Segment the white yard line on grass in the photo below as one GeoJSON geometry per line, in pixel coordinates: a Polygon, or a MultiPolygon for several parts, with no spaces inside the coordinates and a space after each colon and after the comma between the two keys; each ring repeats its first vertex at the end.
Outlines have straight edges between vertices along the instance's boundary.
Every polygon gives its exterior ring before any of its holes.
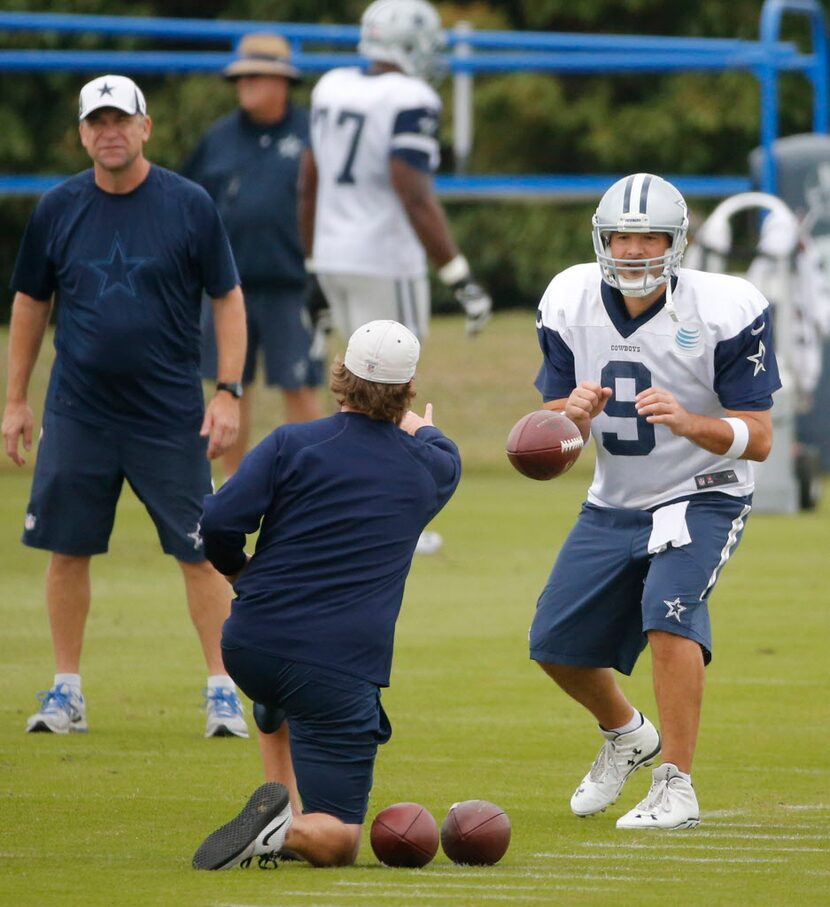
{"type": "Polygon", "coordinates": [[[826,834],[796,834],[792,835],[782,834],[748,833],[711,830],[695,830],[693,834],[695,838],[712,838],[746,840],[814,841],[829,841],[830,837],[826,834]]]}
{"type": "MultiPolygon", "coordinates": [[[[449,884],[440,880],[434,884],[430,884],[431,875],[422,881],[411,880],[400,886],[400,891],[409,891],[422,889],[453,890],[473,890],[478,891],[479,886],[474,884],[449,884]]],[[[527,886],[505,885],[495,884],[488,882],[487,893],[506,894],[510,891],[518,891],[530,894],[538,890],[527,886]]],[[[335,887],[376,888],[389,889],[389,881],[377,882],[362,882],[356,881],[352,882],[344,880],[335,883],[335,887]]],[[[599,886],[580,886],[581,890],[599,890],[599,886]]],[[[555,884],[549,887],[570,889],[570,886],[555,884]]],[[[606,885],[606,890],[613,890],[611,885],[606,885]]]]}
{"type": "Polygon", "coordinates": [[[767,830],[778,829],[789,831],[798,829],[813,830],[816,828],[815,822],[783,823],[751,822],[723,822],[719,820],[712,820],[709,813],[704,813],[703,819],[708,827],[726,828],[763,829],[767,830]]]}
{"type": "MultiPolygon", "coordinates": [[[[504,893],[493,893],[490,889],[484,890],[476,889],[475,896],[477,902],[517,900],[540,903],[547,900],[550,891],[573,892],[589,892],[598,893],[615,891],[611,885],[604,888],[593,886],[563,885],[555,884],[548,887],[545,892],[530,892],[526,894],[504,893]]],[[[408,900],[421,899],[429,899],[438,904],[447,904],[446,897],[441,897],[443,889],[437,887],[433,890],[418,891],[408,886],[404,894],[408,900]]],[[[328,899],[366,899],[369,894],[374,898],[380,897],[376,891],[370,891],[368,887],[353,891],[325,892],[328,899]]],[[[288,889],[280,887],[279,892],[279,904],[284,903],[287,897],[319,898],[321,893],[288,889]]],[[[262,907],[264,905],[228,903],[221,902],[214,907],[262,907]]],[[[388,892],[388,898],[400,901],[402,890],[389,891],[389,884],[384,882],[384,887],[388,892]]],[[[326,902],[321,902],[315,907],[321,907],[326,902]]]]}
{"type": "MultiPolygon", "coordinates": [[[[687,839],[683,841],[675,840],[670,842],[664,839],[650,845],[646,844],[629,842],[625,843],[584,842],[579,846],[588,847],[618,849],[653,849],[661,847],[689,850],[715,850],[711,844],[701,844],[689,843],[687,839]]],[[[828,848],[820,847],[756,847],[736,845],[730,845],[729,851],[769,853],[826,853],[828,848]]]]}
{"type": "MultiPolygon", "coordinates": [[[[685,863],[742,864],[778,864],[788,862],[782,858],[733,858],[719,857],[715,858],[693,857],[688,857],[683,854],[677,856],[666,854],[627,853],[615,855],[614,860],[631,861],[658,861],[677,860],[685,863]]],[[[609,860],[608,855],[547,853],[543,851],[532,856],[547,859],[570,860],[609,860]]],[[[642,845],[645,850],[649,845],[642,845]]]]}
{"type": "MultiPolygon", "coordinates": [[[[514,876],[532,881],[545,881],[551,879],[573,879],[573,874],[569,872],[560,873],[540,871],[519,873],[502,868],[494,869],[484,869],[476,871],[462,871],[459,867],[458,871],[450,869],[444,870],[432,869],[428,870],[429,877],[448,878],[472,878],[483,879],[482,873],[492,872],[497,873],[499,878],[507,878],[514,876]]],[[[641,881],[642,877],[638,875],[624,875],[605,871],[598,873],[593,873],[586,871],[582,873],[582,878],[600,881],[615,882],[641,881]]],[[[676,877],[664,877],[649,875],[649,882],[656,882],[665,883],[676,881],[676,877]]]]}

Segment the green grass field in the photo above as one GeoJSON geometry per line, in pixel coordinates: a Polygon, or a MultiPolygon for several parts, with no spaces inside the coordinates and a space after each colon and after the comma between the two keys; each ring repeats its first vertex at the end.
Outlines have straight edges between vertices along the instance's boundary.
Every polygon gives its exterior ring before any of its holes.
{"type": "MultiPolygon", "coordinates": [[[[205,675],[176,567],[160,553],[151,523],[132,494],[124,494],[109,556],[93,562],[93,611],[88,624],[83,670],[91,733],[66,737],[23,734],[26,716],[36,709],[34,694],[52,681],[51,649],[42,599],[46,555],[18,544],[32,470],[0,466],[3,595],[0,601],[3,696],[0,702],[0,903],[19,905],[425,905],[570,904],[579,905],[826,905],[830,900],[830,758],[828,754],[830,601],[827,589],[830,522],[826,511],[793,517],[754,515],[741,548],[720,582],[711,607],[715,636],[695,776],[703,821],[697,831],[659,834],[616,832],[613,821],[646,794],[648,772],[637,774],[607,815],[578,821],[567,803],[601,741],[589,719],[527,660],[526,635],[539,589],[584,496],[591,470],[590,450],[567,476],[544,485],[513,473],[502,453],[508,428],[538,401],[531,384],[538,363],[531,313],[501,315],[475,343],[464,340],[460,319],[438,318],[424,353],[418,404],[433,400],[438,424],[459,441],[467,468],[457,495],[435,523],[446,539],[443,553],[414,563],[398,632],[392,686],[383,697],[395,734],[380,751],[368,820],[393,801],[418,800],[440,821],[453,801],[477,797],[496,801],[513,822],[512,846],[499,866],[483,869],[457,867],[440,854],[425,870],[387,870],[375,860],[365,835],[357,867],[318,871],[296,863],[271,872],[195,873],[189,859],[204,835],[235,814],[262,778],[254,740],[202,739],[201,689],[205,675]]],[[[639,707],[654,715],[647,652],[626,687],[639,707]]],[[[258,434],[279,418],[278,395],[260,392],[258,434]]],[[[48,355],[33,392],[38,419],[48,355]]]]}

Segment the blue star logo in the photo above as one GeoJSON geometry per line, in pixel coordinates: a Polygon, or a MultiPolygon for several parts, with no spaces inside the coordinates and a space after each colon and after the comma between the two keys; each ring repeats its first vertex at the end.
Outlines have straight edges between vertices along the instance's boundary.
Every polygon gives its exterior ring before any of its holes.
{"type": "Polygon", "coordinates": [[[688,608],[681,604],[679,597],[672,601],[664,600],[664,604],[667,608],[666,619],[675,618],[679,624],[680,623],[682,613],[688,608]]]}
{"type": "Polygon", "coordinates": [[[134,281],[135,271],[151,258],[126,257],[118,232],[116,232],[108,258],[87,261],[86,265],[99,275],[99,285],[96,300],[120,288],[133,298],[137,298],[137,293],[134,281]]]}
{"type": "Polygon", "coordinates": [[[113,88],[115,86],[110,86],[106,82],[98,89],[100,98],[106,95],[112,96],[113,88]]]}

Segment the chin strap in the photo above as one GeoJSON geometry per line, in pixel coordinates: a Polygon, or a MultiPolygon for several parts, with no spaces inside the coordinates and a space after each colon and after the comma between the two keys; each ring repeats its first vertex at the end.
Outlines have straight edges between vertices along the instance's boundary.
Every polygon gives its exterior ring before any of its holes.
{"type": "Polygon", "coordinates": [[[666,289],[665,310],[670,317],[676,324],[680,323],[677,314],[673,299],[672,288],[672,279],[670,273],[666,282],[666,289]]]}

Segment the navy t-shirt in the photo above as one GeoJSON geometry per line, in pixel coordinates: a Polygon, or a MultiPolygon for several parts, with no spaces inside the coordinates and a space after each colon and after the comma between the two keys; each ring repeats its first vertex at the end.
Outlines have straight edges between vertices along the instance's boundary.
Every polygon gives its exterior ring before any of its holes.
{"type": "Polygon", "coordinates": [[[412,557],[421,531],[450,498],[460,480],[461,460],[456,445],[434,427],[423,427],[412,437],[390,422],[377,422],[360,413],[341,413],[309,423],[282,425],[248,454],[233,477],[214,495],[206,496],[201,527],[207,556],[222,573],[231,574],[241,568],[246,535],[260,530],[255,553],[235,588],[237,596],[223,631],[223,642],[351,674],[382,686],[389,684],[395,626],[412,557]]]}
{"type": "Polygon", "coordinates": [[[302,285],[305,281],[304,256],[299,237],[297,219],[297,184],[300,159],[308,141],[308,111],[289,104],[284,118],[276,124],[257,124],[238,109],[216,122],[208,131],[183,169],[184,175],[202,184],[216,203],[228,231],[244,289],[281,284],[302,285]]]}
{"type": "Polygon", "coordinates": [[[36,207],[25,230],[10,288],[42,301],[57,293],[56,355],[46,399],[46,408],[94,424],[120,423],[142,429],[165,424],[187,430],[202,423],[204,406],[200,373],[200,308],[203,289],[212,297],[223,296],[240,283],[230,246],[215,205],[201,187],[163,168],[152,166],[146,180],[129,194],[110,194],[95,185],[93,170],[85,171],[46,193],[36,207]]]}

